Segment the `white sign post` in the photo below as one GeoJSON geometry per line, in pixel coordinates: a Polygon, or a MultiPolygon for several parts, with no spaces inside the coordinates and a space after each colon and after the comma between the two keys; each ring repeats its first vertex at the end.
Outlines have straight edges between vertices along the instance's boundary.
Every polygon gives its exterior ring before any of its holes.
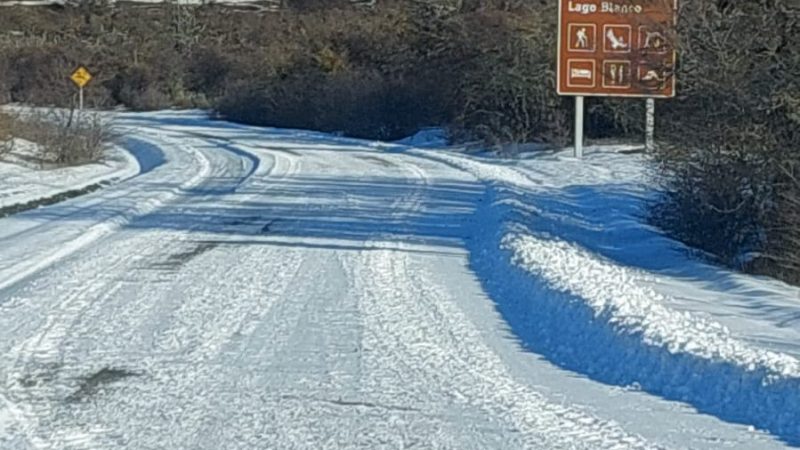
{"type": "Polygon", "coordinates": [[[575,96],[575,136],[574,157],[581,159],[583,156],[583,143],[584,141],[583,137],[584,129],[584,96],[575,96]]]}
{"type": "Polygon", "coordinates": [[[648,98],[646,101],[646,123],[645,144],[645,148],[646,152],[651,153],[654,151],[654,139],[655,117],[655,100],[652,98],[648,98]]]}

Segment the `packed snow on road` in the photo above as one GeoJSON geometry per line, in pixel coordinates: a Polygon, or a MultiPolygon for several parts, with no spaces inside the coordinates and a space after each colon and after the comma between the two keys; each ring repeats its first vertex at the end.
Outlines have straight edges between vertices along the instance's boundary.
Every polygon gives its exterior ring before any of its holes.
{"type": "Polygon", "coordinates": [[[29,209],[0,218],[0,448],[5,449],[459,449],[774,449],[800,444],[800,290],[775,281],[738,274],[692,258],[689,251],[647,224],[642,207],[657,194],[650,185],[647,158],[624,146],[591,147],[581,162],[566,151],[537,152],[510,159],[445,147],[437,130],[396,143],[362,141],[305,131],[256,128],[209,120],[200,112],[119,113],[114,121],[123,137],[109,164],[38,174],[0,163],[0,200],[5,208],[104,181],[101,189],[47,206],[29,209]]]}

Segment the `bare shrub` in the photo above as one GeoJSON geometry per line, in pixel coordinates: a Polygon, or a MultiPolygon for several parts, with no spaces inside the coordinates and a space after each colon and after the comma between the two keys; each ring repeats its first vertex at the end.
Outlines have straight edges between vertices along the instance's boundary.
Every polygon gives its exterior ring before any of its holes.
{"type": "Polygon", "coordinates": [[[79,113],[73,110],[56,110],[48,112],[34,112],[16,120],[14,131],[14,136],[31,141],[39,145],[41,152],[37,156],[42,164],[60,166],[84,164],[101,161],[104,157],[107,144],[113,141],[115,137],[111,123],[98,114],[92,113],[79,113]]]}
{"type": "Polygon", "coordinates": [[[86,2],[63,8],[55,15],[38,8],[7,8],[0,20],[0,30],[16,28],[25,31],[6,44],[0,39],[0,68],[11,68],[10,77],[0,74],[0,98],[39,105],[73,105],[75,92],[66,75],[79,64],[91,64],[95,78],[86,93],[89,106],[121,104],[136,110],[217,105],[229,118],[253,123],[310,126],[364,137],[387,138],[415,132],[415,125],[454,125],[455,129],[492,141],[550,139],[561,134],[563,112],[552,88],[555,6],[503,1],[489,2],[384,0],[369,7],[354,7],[350,1],[332,2],[286,0],[280,14],[235,13],[216,5],[191,6],[172,4],[142,8],[120,3],[110,6],[102,2],[86,2]],[[293,112],[292,102],[309,107],[306,119],[293,112]],[[481,86],[491,86],[492,92],[482,92],[481,86]],[[261,101],[271,105],[267,111],[261,101]],[[323,98],[305,98],[313,94],[323,98]]]}
{"type": "Polygon", "coordinates": [[[370,71],[364,72],[350,72],[328,76],[324,88],[323,102],[319,105],[319,120],[331,131],[341,131],[350,136],[386,140],[400,139],[417,131],[420,127],[437,121],[437,106],[435,102],[435,88],[428,83],[415,77],[410,79],[400,76],[383,75],[370,71]]]}
{"type": "Polygon", "coordinates": [[[654,220],[682,241],[719,257],[722,262],[743,269],[746,254],[757,252],[763,245],[763,225],[772,208],[768,201],[773,195],[767,167],[761,157],[747,152],[730,152],[717,148],[687,153],[682,156],[671,154],[667,160],[662,161],[665,191],[661,200],[652,211],[654,220]]]}
{"type": "Polygon", "coordinates": [[[211,90],[225,92],[217,99],[218,110],[228,119],[257,124],[339,131],[358,137],[389,139],[412,133],[421,125],[451,125],[454,136],[496,143],[561,140],[569,129],[568,110],[554,90],[554,64],[551,45],[555,45],[556,6],[542,6],[549,14],[511,8],[507,3],[497,7],[439,8],[427,3],[389,4],[367,14],[360,10],[327,8],[287,16],[300,30],[279,22],[273,32],[286,38],[267,43],[245,57],[222,57],[216,52],[198,51],[188,86],[209,86],[211,90]]]}
{"type": "Polygon", "coordinates": [[[13,136],[11,132],[12,131],[13,119],[10,115],[0,112],[0,161],[5,156],[9,154],[13,151],[13,136]]]}

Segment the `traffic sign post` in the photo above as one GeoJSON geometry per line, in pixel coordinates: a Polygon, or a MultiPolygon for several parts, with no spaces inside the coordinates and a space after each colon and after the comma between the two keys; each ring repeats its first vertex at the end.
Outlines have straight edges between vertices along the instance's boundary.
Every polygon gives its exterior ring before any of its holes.
{"type": "Polygon", "coordinates": [[[584,124],[584,96],[575,96],[575,135],[574,156],[577,158],[583,158],[583,146],[584,138],[583,140],[584,124]]]}
{"type": "Polygon", "coordinates": [[[645,135],[645,151],[648,153],[652,153],[654,150],[654,140],[655,118],[655,100],[652,98],[648,98],[646,101],[646,112],[645,135]]]}
{"type": "MultiPolygon", "coordinates": [[[[654,110],[653,98],[669,98],[675,95],[675,72],[676,54],[673,44],[675,26],[677,18],[677,0],[560,0],[559,12],[557,88],[560,95],[576,96],[576,114],[583,113],[583,96],[637,97],[648,98],[648,114],[654,110]]],[[[649,115],[646,119],[648,126],[647,147],[651,146],[653,119],[649,115]]],[[[575,142],[576,156],[580,157],[579,153],[583,143],[575,142]]],[[[576,127],[583,124],[583,117],[576,117],[576,127]]],[[[576,130],[576,139],[582,138],[583,130],[576,130]]]]}
{"type": "Polygon", "coordinates": [[[81,66],[74,71],[70,76],[70,79],[78,86],[79,90],[79,110],[82,111],[84,106],[84,87],[91,81],[93,77],[89,71],[85,67],[81,66]]]}

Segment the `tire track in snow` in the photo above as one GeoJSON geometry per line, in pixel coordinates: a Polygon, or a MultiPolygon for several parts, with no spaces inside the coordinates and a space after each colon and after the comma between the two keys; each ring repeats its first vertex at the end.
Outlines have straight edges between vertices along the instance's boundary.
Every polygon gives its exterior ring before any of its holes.
{"type": "MultiPolygon", "coordinates": [[[[51,310],[47,311],[43,325],[38,328],[35,334],[10,349],[4,358],[13,361],[10,369],[5,375],[5,395],[12,395],[6,401],[13,404],[22,433],[38,449],[63,448],[71,441],[77,439],[92,444],[85,433],[72,429],[40,430],[48,425],[41,420],[47,418],[50,411],[66,396],[69,380],[58,375],[72,368],[64,367],[64,350],[61,345],[71,326],[92,302],[104,303],[120,286],[108,275],[126,262],[126,258],[118,258],[106,267],[109,272],[98,272],[89,280],[74,277],[66,280],[50,295],[57,297],[66,290],[69,294],[51,310]]],[[[84,269],[77,273],[86,273],[84,269]]]]}
{"type": "MultiPolygon", "coordinates": [[[[449,296],[416,265],[403,243],[388,244],[396,250],[363,251],[356,257],[346,258],[353,296],[359,297],[359,309],[364,313],[364,355],[366,395],[373,403],[400,405],[407,415],[449,431],[424,444],[430,448],[574,448],[643,449],[656,447],[637,436],[629,435],[613,422],[605,422],[580,410],[549,403],[544,397],[513,381],[501,360],[483,343],[479,334],[449,296]],[[393,383],[398,379],[404,380],[401,387],[393,383]]],[[[425,191],[431,187],[429,174],[410,158],[405,157],[403,168],[410,170],[416,189],[392,203],[393,217],[401,218],[416,214],[424,208],[425,191]]],[[[413,436],[402,434],[403,446],[414,440],[413,436]]],[[[366,242],[368,246],[386,244],[366,242]]]]}
{"type": "MultiPolygon", "coordinates": [[[[450,401],[493,422],[492,428],[512,441],[494,442],[494,447],[555,448],[655,448],[638,437],[629,435],[613,423],[603,421],[572,407],[552,404],[538,394],[516,383],[505,371],[503,363],[481,340],[480,336],[447,295],[433,288],[434,284],[415,268],[404,251],[386,251],[364,253],[359,266],[352,269],[356,282],[356,291],[364,294],[365,326],[377,337],[365,343],[365,348],[373,344],[384,349],[370,354],[396,356],[382,359],[372,364],[378,367],[390,368],[397,365],[395,360],[408,362],[409,369],[405,374],[404,392],[417,389],[421,392],[435,392],[452,397],[450,401]]],[[[410,404],[422,410],[432,408],[410,404]]],[[[474,448],[487,448],[483,442],[474,448]]],[[[384,385],[378,390],[391,389],[384,385]]]]}
{"type": "Polygon", "coordinates": [[[118,210],[112,206],[113,212],[100,220],[86,228],[79,230],[77,235],[70,235],[71,239],[60,242],[55,251],[49,246],[44,248],[40,245],[36,246],[33,253],[19,244],[10,247],[3,259],[14,262],[12,266],[0,267],[0,272],[4,279],[0,283],[0,292],[37,272],[41,271],[90,244],[114,232],[135,218],[154,211],[169,201],[178,198],[180,191],[200,184],[210,171],[208,160],[201,154],[184,147],[184,151],[195,155],[200,163],[199,171],[171,191],[164,193],[157,197],[151,197],[133,194],[138,188],[130,184],[119,185],[119,192],[103,195],[84,208],[79,205],[79,209],[65,215],[58,216],[59,221],[46,223],[22,235],[12,236],[16,242],[25,239],[37,241],[39,236],[44,233],[43,228],[57,228],[66,223],[73,217],[80,216],[104,205],[111,205],[123,198],[134,197],[137,201],[118,210]],[[23,254],[16,254],[17,249],[23,254]]]}
{"type": "MultiPolygon", "coordinates": [[[[276,300],[286,296],[283,292],[292,280],[285,275],[299,265],[299,260],[271,251],[262,253],[270,247],[229,245],[223,239],[215,242],[218,247],[189,262],[179,273],[179,278],[170,280],[170,288],[163,293],[164,287],[141,293],[144,298],[176,297],[184,299],[163,319],[162,313],[149,318],[168,326],[147,327],[152,335],[151,354],[142,355],[142,364],[156,381],[131,387],[137,394],[128,396],[143,400],[126,405],[127,414],[117,418],[113,411],[122,408],[113,401],[102,406],[104,414],[95,412],[92,416],[113,416],[110,428],[123,429],[123,421],[130,422],[120,438],[134,447],[152,445],[140,438],[152,424],[146,414],[152,410],[164,415],[178,406],[187,412],[181,420],[184,432],[172,432],[166,440],[173,448],[223,448],[228,442],[221,438],[229,434],[229,430],[211,427],[204,431],[194,428],[194,423],[199,423],[218,413],[231,417],[240,415],[249,403],[253,413],[263,406],[244,395],[237,398],[240,410],[230,411],[221,406],[219,411],[198,411],[195,404],[197,390],[218,391],[220,385],[238,379],[254,380],[247,364],[259,363],[260,358],[252,358],[252,350],[272,344],[256,338],[256,329],[273,307],[276,300]],[[158,396],[160,385],[172,385],[169,405],[158,396]],[[217,267],[211,275],[202,273],[209,267],[217,267]],[[235,258],[225,257],[227,252],[234,252],[235,258]],[[197,278],[202,278],[205,283],[197,284],[197,278]],[[219,379],[220,373],[231,378],[219,379]],[[255,266],[264,271],[252,271],[255,266]],[[181,367],[185,373],[175,373],[181,367]],[[236,270],[241,267],[249,270],[236,270]]],[[[273,165],[282,174],[291,173],[298,165],[293,161],[279,156],[273,165]]],[[[135,334],[124,340],[142,341],[135,334]]],[[[264,426],[257,421],[251,426],[264,426]]],[[[140,319],[137,323],[147,323],[140,319]]]]}
{"type": "MultiPolygon", "coordinates": [[[[69,384],[69,380],[60,380],[61,386],[45,385],[40,388],[18,390],[14,382],[20,383],[31,378],[35,384],[42,381],[35,379],[41,375],[52,379],[55,374],[43,373],[31,366],[42,366],[61,371],[69,369],[64,367],[63,358],[71,352],[61,346],[66,336],[74,331],[73,326],[89,306],[103,305],[105,300],[114,295],[122,284],[117,281],[109,285],[102,275],[96,275],[93,280],[83,280],[54,311],[49,311],[44,326],[36,334],[9,351],[8,356],[16,361],[14,368],[6,377],[7,392],[20,394],[21,399],[14,402],[4,394],[3,399],[8,409],[12,411],[28,440],[37,448],[60,448],[79,444],[87,448],[97,448],[87,433],[74,432],[75,428],[67,427],[58,428],[58,432],[50,435],[47,441],[35,435],[38,422],[45,416],[39,407],[58,400],[59,395],[63,396],[64,383],[69,384]],[[50,397],[49,401],[40,397],[50,397]],[[26,375],[18,371],[32,374],[26,375]]],[[[37,264],[31,273],[19,273],[16,278],[5,282],[5,288],[37,271],[43,270],[55,262],[68,256],[109,233],[131,218],[118,216],[112,217],[114,227],[106,221],[93,226],[77,240],[37,264]]],[[[210,172],[211,165],[201,152],[192,151],[194,147],[181,145],[182,151],[195,155],[196,160],[201,161],[201,170],[179,186],[180,191],[203,183],[210,172]]],[[[103,204],[109,204],[125,196],[127,191],[121,192],[90,201],[85,207],[73,212],[72,215],[77,215],[103,204]]],[[[115,263],[105,265],[103,273],[93,268],[80,273],[112,274],[133,255],[123,250],[115,263]]],[[[157,202],[143,207],[137,203],[137,215],[145,214],[165,204],[157,202]]],[[[161,135],[161,142],[171,143],[176,141],[161,135]]],[[[145,240],[145,246],[130,247],[140,251],[148,246],[145,240]]],[[[175,247],[177,243],[169,242],[166,248],[175,247]]],[[[39,231],[40,226],[27,232],[32,233],[39,231]]],[[[255,172],[256,163],[248,176],[255,172]]],[[[119,214],[131,215],[130,211],[119,214]]],[[[23,301],[18,296],[16,303],[23,301]]]]}
{"type": "MultiPolygon", "coordinates": [[[[240,264],[247,269],[258,265],[263,259],[250,256],[260,250],[259,245],[249,249],[226,244],[224,239],[214,242],[215,248],[186,263],[177,274],[167,277],[168,285],[147,286],[147,277],[138,280],[136,287],[145,284],[129,301],[117,300],[110,325],[101,331],[87,328],[84,332],[92,336],[93,342],[110,342],[110,349],[100,353],[138,355],[136,367],[144,367],[145,378],[129,388],[137,393],[131,397],[153,400],[149,407],[140,401],[117,403],[117,397],[95,399],[96,409],[74,411],[89,421],[98,417],[110,417],[104,424],[110,430],[117,430],[117,439],[137,447],[153,445],[141,441],[138,436],[154,425],[146,414],[156,407],[162,413],[166,413],[181,403],[189,413],[183,427],[191,434],[173,433],[168,440],[176,448],[200,448],[216,441],[216,432],[193,429],[189,418],[196,416],[194,420],[204,420],[206,413],[197,412],[190,401],[197,397],[188,394],[199,388],[214,391],[219,381],[204,383],[220,367],[237,367],[234,361],[242,355],[230,354],[235,343],[250,338],[254,322],[269,310],[275,298],[262,298],[265,292],[280,291],[280,276],[286,272],[286,264],[297,265],[286,258],[279,258],[280,266],[262,265],[269,278],[251,271],[237,270],[240,264]],[[153,399],[153,395],[159,392],[161,385],[172,385],[171,405],[153,399]],[[189,368],[186,374],[175,374],[175,368],[189,368]],[[147,304],[135,300],[139,297],[149,300],[147,304]],[[117,410],[129,411],[123,416],[116,414],[117,410]],[[234,251],[236,260],[225,256],[234,251]],[[205,273],[211,266],[218,269],[210,273],[205,273]],[[141,348],[150,348],[148,352],[141,354],[141,348]],[[265,283],[270,287],[268,291],[262,290],[265,283]],[[133,421],[128,427],[122,421],[133,421]],[[262,286],[261,290],[247,287],[262,286]],[[199,285],[196,279],[204,279],[199,285]]],[[[297,168],[294,161],[279,157],[269,170],[258,169],[261,173],[290,172],[297,168]]],[[[112,314],[112,309],[98,310],[95,318],[87,320],[87,324],[104,322],[103,314],[112,314]]],[[[188,243],[187,235],[170,232],[179,248],[188,243]]],[[[174,243],[160,253],[166,255],[176,252],[174,243]]],[[[142,261],[152,260],[160,252],[154,252],[142,261]]],[[[224,195],[216,199],[218,204],[228,201],[224,195]]],[[[246,194],[242,200],[253,199],[254,195],[246,194]]],[[[204,240],[202,232],[193,239],[204,240]]],[[[217,442],[216,448],[223,448],[223,442],[217,442]]],[[[230,410],[229,415],[238,413],[230,410]]]]}

